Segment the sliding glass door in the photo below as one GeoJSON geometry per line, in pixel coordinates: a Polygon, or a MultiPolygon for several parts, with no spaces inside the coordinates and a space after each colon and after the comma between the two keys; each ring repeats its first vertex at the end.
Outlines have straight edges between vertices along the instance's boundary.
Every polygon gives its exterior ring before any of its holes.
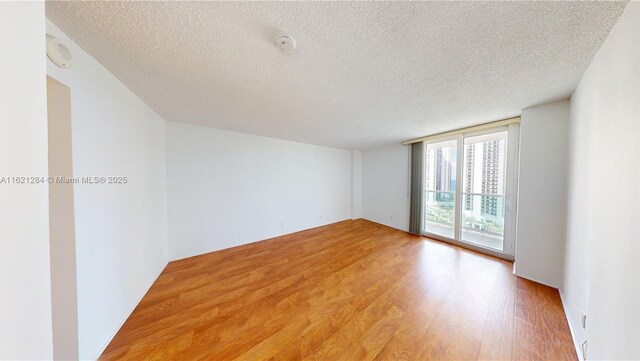
{"type": "Polygon", "coordinates": [[[470,243],[500,251],[504,250],[505,198],[506,184],[507,130],[478,136],[464,138],[464,156],[463,179],[462,204],[461,240],[470,243]]]}
{"type": "Polygon", "coordinates": [[[513,248],[515,216],[515,200],[512,196],[516,190],[517,144],[517,123],[509,126],[471,134],[461,134],[449,139],[426,142],[425,155],[425,207],[424,234],[446,240],[490,253],[513,257],[513,248]]]}

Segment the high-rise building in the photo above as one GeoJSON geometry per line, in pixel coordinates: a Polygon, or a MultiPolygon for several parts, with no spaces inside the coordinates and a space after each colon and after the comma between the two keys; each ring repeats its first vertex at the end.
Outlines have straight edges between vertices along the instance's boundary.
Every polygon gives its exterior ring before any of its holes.
{"type": "Polygon", "coordinates": [[[498,216],[498,204],[503,202],[494,196],[484,196],[487,195],[495,195],[504,194],[504,168],[501,163],[501,154],[504,153],[504,140],[494,140],[482,143],[482,152],[483,156],[482,169],[482,182],[481,193],[483,194],[481,202],[481,213],[485,215],[498,216]],[[500,174],[501,167],[503,174],[500,174]]]}
{"type": "Polygon", "coordinates": [[[438,148],[435,152],[435,175],[436,189],[443,191],[451,191],[451,177],[452,173],[451,154],[451,148],[438,148]]]}
{"type": "MultiPolygon", "coordinates": [[[[438,148],[432,149],[427,152],[426,171],[426,189],[435,190],[443,192],[450,192],[455,190],[454,178],[455,170],[455,150],[451,147],[440,147],[438,148]]],[[[452,198],[451,194],[445,193],[435,193],[435,200],[439,202],[450,202],[452,198]]]]}
{"type": "Polygon", "coordinates": [[[473,211],[474,207],[473,196],[469,193],[474,193],[473,186],[474,186],[475,164],[476,164],[475,149],[474,145],[469,145],[465,147],[465,187],[464,192],[466,193],[464,197],[463,204],[464,210],[469,211],[473,211]]]}
{"type": "Polygon", "coordinates": [[[465,145],[464,182],[464,192],[462,206],[464,211],[469,211],[477,221],[500,221],[503,217],[504,198],[506,173],[506,138],[495,138],[465,145]]]}

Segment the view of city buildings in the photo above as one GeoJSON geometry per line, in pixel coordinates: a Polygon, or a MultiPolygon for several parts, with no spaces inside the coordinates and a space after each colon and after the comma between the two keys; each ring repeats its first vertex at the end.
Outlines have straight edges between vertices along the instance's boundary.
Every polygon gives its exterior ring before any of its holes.
{"type": "Polygon", "coordinates": [[[437,143],[440,146],[428,149],[427,153],[426,170],[426,189],[446,192],[455,191],[456,155],[455,141],[452,142],[443,142],[448,144],[437,143]]]}
{"type": "MultiPolygon", "coordinates": [[[[503,241],[505,208],[507,137],[506,131],[465,138],[463,157],[462,218],[461,236],[462,240],[501,250],[503,241]]],[[[428,232],[454,238],[457,144],[455,140],[428,145],[426,155],[426,201],[426,228],[428,232]]]]}

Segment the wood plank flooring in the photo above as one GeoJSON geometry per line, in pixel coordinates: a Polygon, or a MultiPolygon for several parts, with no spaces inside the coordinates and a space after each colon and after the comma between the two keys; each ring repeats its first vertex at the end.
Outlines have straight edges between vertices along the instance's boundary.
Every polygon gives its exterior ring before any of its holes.
{"type": "Polygon", "coordinates": [[[103,353],[100,359],[249,360],[464,360],[488,359],[577,360],[557,290],[514,276],[511,263],[443,243],[416,236],[365,220],[342,222],[260,242],[177,261],[169,264],[103,353]]]}

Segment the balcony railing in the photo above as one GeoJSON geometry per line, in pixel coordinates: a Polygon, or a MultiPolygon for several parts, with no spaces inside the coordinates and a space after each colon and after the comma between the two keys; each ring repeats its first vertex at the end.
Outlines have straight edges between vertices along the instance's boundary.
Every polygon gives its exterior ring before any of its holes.
{"type": "MultiPolygon", "coordinates": [[[[503,195],[462,192],[460,240],[466,242],[497,250],[503,251],[505,199],[503,195]]],[[[425,191],[425,230],[430,233],[453,239],[455,238],[455,220],[456,216],[455,201],[455,191],[425,191]]]]}
{"type": "Polygon", "coordinates": [[[477,193],[467,193],[463,192],[462,217],[461,233],[460,237],[462,241],[467,242],[502,251],[504,238],[504,223],[505,201],[504,195],[487,194],[477,193]]]}

